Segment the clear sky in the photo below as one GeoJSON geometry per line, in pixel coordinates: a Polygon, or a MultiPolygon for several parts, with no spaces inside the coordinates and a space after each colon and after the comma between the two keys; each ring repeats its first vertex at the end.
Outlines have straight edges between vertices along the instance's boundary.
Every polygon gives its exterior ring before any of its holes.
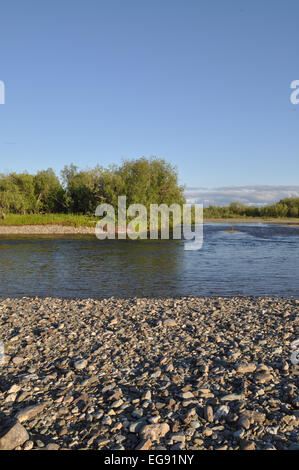
{"type": "Polygon", "coordinates": [[[180,181],[190,187],[206,187],[260,185],[297,185],[299,170],[299,106],[290,103],[290,82],[299,79],[299,0],[26,0],[2,0],[0,6],[0,79],[6,84],[6,103],[0,106],[0,172],[27,170],[31,172],[50,167],[57,171],[72,162],[81,167],[119,163],[121,159],[154,155],[162,157],[178,166],[180,181]]]}

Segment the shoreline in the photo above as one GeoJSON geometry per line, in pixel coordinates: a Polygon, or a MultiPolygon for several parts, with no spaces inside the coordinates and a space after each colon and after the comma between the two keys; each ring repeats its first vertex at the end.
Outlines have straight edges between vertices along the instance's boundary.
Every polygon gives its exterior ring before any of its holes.
{"type": "Polygon", "coordinates": [[[299,369],[290,359],[298,333],[295,325],[298,320],[299,300],[255,297],[190,297],[157,299],[140,298],[124,299],[110,298],[101,300],[26,297],[0,299],[1,340],[5,345],[5,359],[0,380],[0,448],[22,449],[168,450],[298,450],[299,403],[296,391],[299,369]]]}
{"type": "MultiPolygon", "coordinates": [[[[35,225],[6,225],[0,223],[0,235],[11,235],[15,234],[26,235],[38,235],[47,234],[51,235],[75,234],[95,234],[95,228],[93,227],[82,226],[78,227],[55,224],[35,225]]],[[[213,219],[205,219],[203,223],[214,223],[237,224],[258,223],[283,225],[290,227],[299,228],[299,221],[289,221],[286,219],[253,219],[213,219]]]]}

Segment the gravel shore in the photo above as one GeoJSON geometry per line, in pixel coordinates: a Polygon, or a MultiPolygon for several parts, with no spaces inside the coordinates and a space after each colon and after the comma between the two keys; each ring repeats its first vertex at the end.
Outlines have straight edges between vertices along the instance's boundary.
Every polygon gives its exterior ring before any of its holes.
{"type": "MultiPolygon", "coordinates": [[[[95,227],[80,227],[57,225],[3,225],[0,224],[0,235],[50,235],[79,234],[95,234],[95,227]]],[[[255,223],[276,224],[283,225],[295,228],[299,228],[299,223],[293,220],[289,221],[288,219],[264,220],[256,219],[239,219],[205,219],[203,223],[217,223],[240,224],[255,223]]]]}
{"type": "Polygon", "coordinates": [[[135,299],[77,300],[26,298],[0,300],[0,340],[5,344],[5,361],[0,367],[0,449],[104,449],[209,450],[298,449],[299,400],[298,389],[299,367],[294,359],[294,350],[299,349],[298,338],[299,299],[243,298],[207,298],[185,297],[177,299],[135,299]]]}
{"type": "Polygon", "coordinates": [[[0,235],[49,235],[80,234],[95,234],[95,227],[80,227],[57,225],[26,225],[12,226],[0,225],[0,235]]]}

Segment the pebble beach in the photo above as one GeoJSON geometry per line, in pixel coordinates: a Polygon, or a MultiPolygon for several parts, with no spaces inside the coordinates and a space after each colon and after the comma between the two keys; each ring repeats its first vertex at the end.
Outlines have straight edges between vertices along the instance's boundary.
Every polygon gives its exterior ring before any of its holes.
{"type": "Polygon", "coordinates": [[[299,347],[299,300],[293,299],[244,297],[221,298],[204,298],[190,297],[159,299],[135,298],[131,299],[71,300],[56,298],[23,298],[0,299],[0,339],[4,346],[0,369],[0,449],[34,450],[49,449],[146,450],[298,450],[299,401],[298,388],[299,367],[294,353],[299,347]]]}

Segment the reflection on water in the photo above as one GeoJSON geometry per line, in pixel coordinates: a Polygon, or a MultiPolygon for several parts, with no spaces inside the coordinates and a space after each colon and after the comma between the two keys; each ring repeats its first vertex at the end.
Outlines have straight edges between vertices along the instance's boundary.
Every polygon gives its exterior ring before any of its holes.
{"type": "Polygon", "coordinates": [[[234,225],[235,232],[229,233],[230,224],[205,224],[204,229],[204,239],[203,248],[198,251],[184,251],[184,242],[179,240],[101,241],[92,236],[0,236],[0,296],[20,296],[27,295],[77,297],[109,297],[207,295],[258,295],[299,296],[299,229],[274,225],[254,224],[244,224],[234,225]]]}

